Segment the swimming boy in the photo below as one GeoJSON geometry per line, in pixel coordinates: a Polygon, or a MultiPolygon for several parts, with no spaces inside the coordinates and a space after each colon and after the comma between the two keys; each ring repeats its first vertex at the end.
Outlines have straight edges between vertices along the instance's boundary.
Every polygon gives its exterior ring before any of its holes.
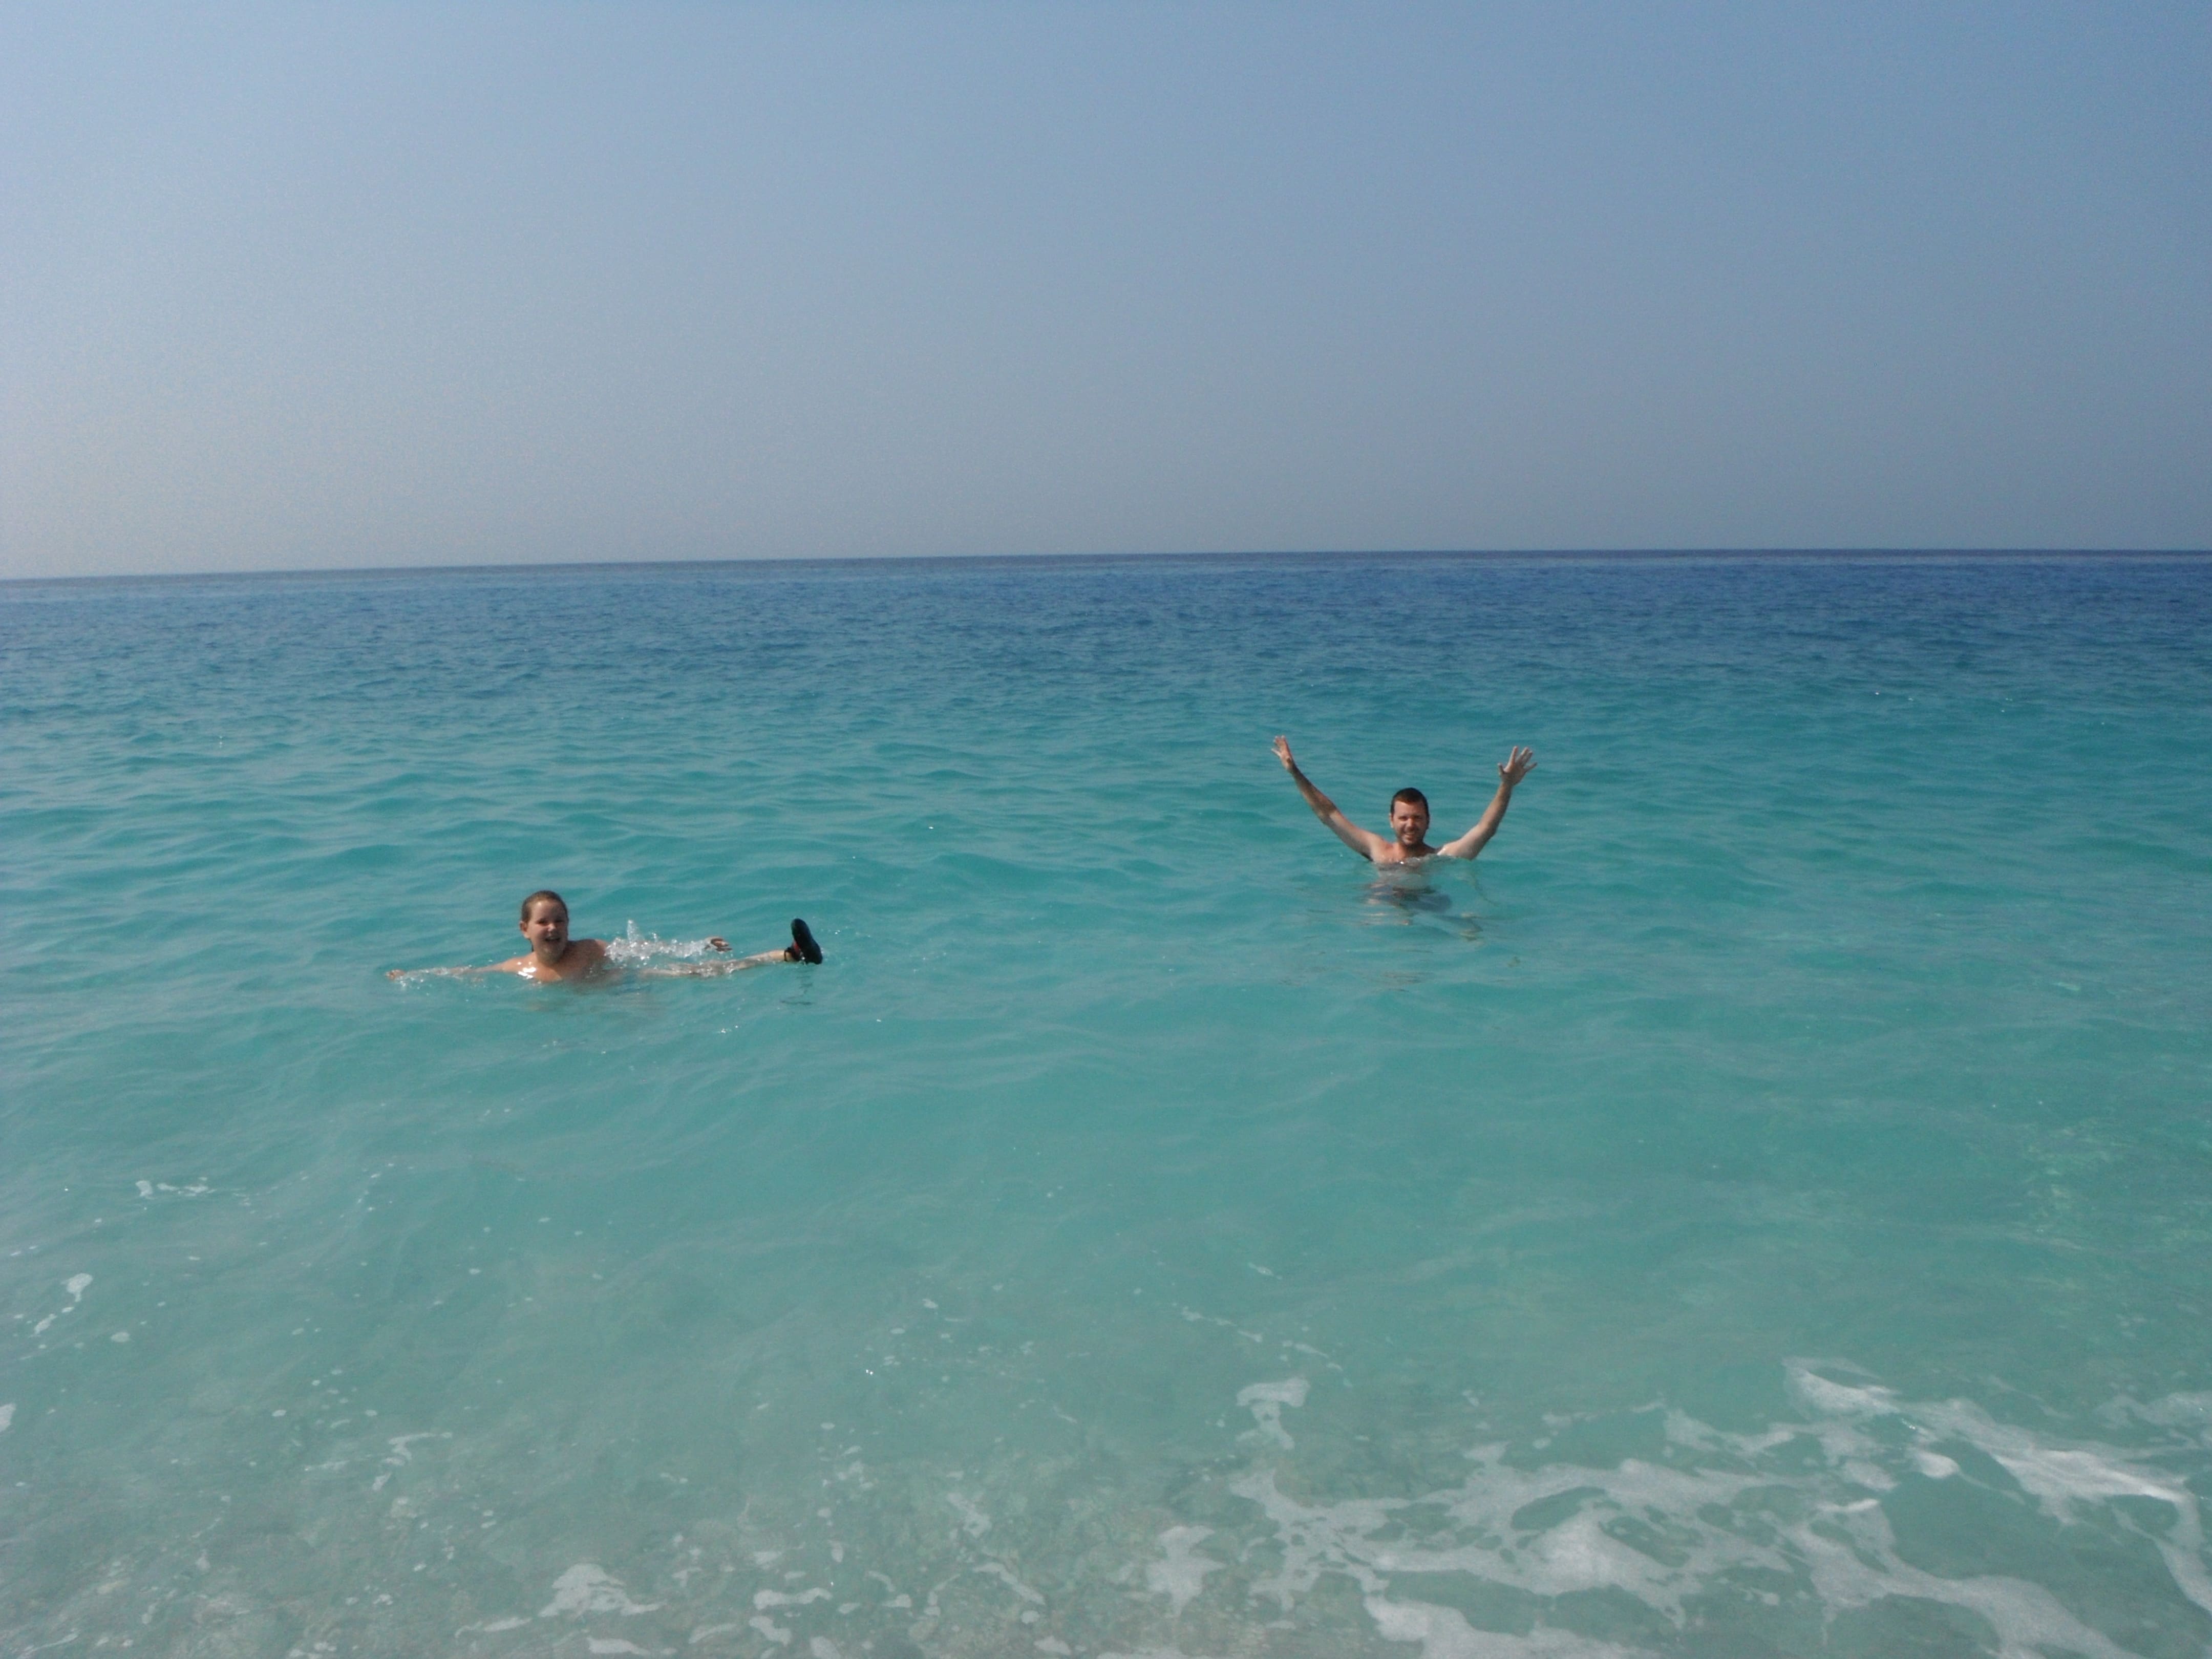
{"type": "MultiPolygon", "coordinates": [[[[570,939],[568,908],[558,893],[543,889],[522,901],[519,928],[532,945],[529,952],[484,968],[431,971],[468,973],[509,973],[541,981],[581,979],[605,965],[608,947],[597,939],[570,939]]],[[[803,919],[793,919],[791,945],[726,962],[688,963],[642,970],[660,975],[714,975],[733,972],[775,962],[822,963],[823,952],[803,919]]],[[[711,949],[726,953],[727,942],[718,936],[707,941],[711,949]]],[[[398,979],[405,970],[394,969],[387,976],[398,979]]]]}
{"type": "Polygon", "coordinates": [[[1389,815],[1392,835],[1385,836],[1356,826],[1299,770],[1285,737],[1277,736],[1273,740],[1274,752],[1317,818],[1349,847],[1377,865],[1395,864],[1431,856],[1474,860],[1493,836],[1506,814],[1513,790],[1537,764],[1531,748],[1512,747],[1507,761],[1498,765],[1500,785],[1480,821],[1465,836],[1437,848],[1425,841],[1431,817],[1426,798],[1418,788],[1401,788],[1392,799],[1389,815]]]}

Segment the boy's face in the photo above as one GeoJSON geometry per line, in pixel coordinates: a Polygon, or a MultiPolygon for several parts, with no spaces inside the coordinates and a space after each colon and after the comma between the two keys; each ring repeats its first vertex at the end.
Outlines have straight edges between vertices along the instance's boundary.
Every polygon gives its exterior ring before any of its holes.
{"type": "Polygon", "coordinates": [[[1400,845],[1409,848],[1423,845],[1430,822],[1430,812],[1424,807],[1413,802],[1394,801],[1391,807],[1390,822],[1393,834],[1400,845]]]}
{"type": "Polygon", "coordinates": [[[534,951],[549,956],[558,956],[568,943],[568,917],[565,908],[551,901],[541,900],[532,906],[529,915],[520,923],[520,930],[529,940],[534,951]]]}

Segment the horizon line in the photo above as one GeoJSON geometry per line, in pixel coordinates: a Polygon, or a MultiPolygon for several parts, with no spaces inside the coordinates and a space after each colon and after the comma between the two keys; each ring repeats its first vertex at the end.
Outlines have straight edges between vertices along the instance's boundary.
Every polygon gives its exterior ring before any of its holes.
{"type": "Polygon", "coordinates": [[[1836,546],[1756,548],[1345,549],[1326,550],[911,554],[530,561],[106,573],[0,577],[0,587],[37,585],[232,580],[282,578],[331,579],[419,575],[787,567],[836,568],[900,566],[1182,563],[1425,560],[1559,561],[1708,560],[2180,559],[2212,558],[2212,547],[2100,547],[2063,548],[1836,546]]]}

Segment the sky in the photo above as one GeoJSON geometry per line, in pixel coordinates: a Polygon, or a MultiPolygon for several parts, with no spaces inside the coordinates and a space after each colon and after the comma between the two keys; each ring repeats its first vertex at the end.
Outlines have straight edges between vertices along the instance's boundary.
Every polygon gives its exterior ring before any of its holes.
{"type": "Polygon", "coordinates": [[[2212,548],[2212,7],[2199,3],[1529,4],[611,4],[12,5],[0,10],[0,577],[643,559],[1445,549],[2212,548]]]}

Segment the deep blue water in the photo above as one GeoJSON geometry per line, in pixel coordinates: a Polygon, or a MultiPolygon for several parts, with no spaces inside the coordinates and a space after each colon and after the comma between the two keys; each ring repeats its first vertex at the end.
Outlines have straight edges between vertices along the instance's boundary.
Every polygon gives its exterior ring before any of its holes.
{"type": "Polygon", "coordinates": [[[2205,1653],[2212,1620],[2199,1495],[2212,1492],[2212,562],[2179,558],[1325,560],[615,568],[0,586],[0,1650],[171,1653],[1381,1656],[2205,1653]],[[514,905],[542,885],[645,967],[775,945],[804,914],[830,959],[702,980],[626,972],[581,988],[386,974],[514,953],[514,905]],[[1267,750],[1277,731],[1354,818],[1378,829],[1401,783],[1426,788],[1445,835],[1475,820],[1514,742],[1540,760],[1480,860],[1380,878],[1314,823],[1267,750]]]}

